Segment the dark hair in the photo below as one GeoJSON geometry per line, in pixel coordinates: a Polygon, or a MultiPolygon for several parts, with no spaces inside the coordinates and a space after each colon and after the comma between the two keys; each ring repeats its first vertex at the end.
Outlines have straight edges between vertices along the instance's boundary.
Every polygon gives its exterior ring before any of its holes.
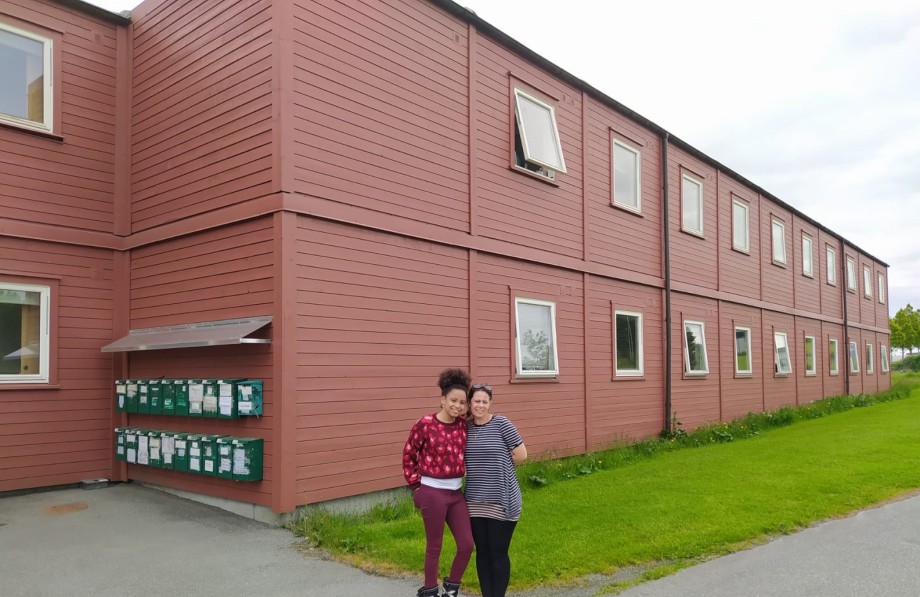
{"type": "Polygon", "coordinates": [[[441,390],[442,396],[446,396],[449,391],[456,388],[461,390],[465,393],[468,392],[471,380],[471,377],[465,370],[457,368],[450,368],[442,371],[439,376],[438,385],[441,390]]]}

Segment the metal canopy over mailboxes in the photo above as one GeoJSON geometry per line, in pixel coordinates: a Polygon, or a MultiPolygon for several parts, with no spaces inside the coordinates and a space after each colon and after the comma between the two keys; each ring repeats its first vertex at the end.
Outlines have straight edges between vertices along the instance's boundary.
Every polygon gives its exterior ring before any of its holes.
{"type": "Polygon", "coordinates": [[[251,343],[260,344],[271,343],[269,338],[249,338],[248,335],[272,322],[272,315],[249,318],[215,321],[131,330],[129,334],[101,348],[101,352],[122,352],[208,346],[251,343]]]}

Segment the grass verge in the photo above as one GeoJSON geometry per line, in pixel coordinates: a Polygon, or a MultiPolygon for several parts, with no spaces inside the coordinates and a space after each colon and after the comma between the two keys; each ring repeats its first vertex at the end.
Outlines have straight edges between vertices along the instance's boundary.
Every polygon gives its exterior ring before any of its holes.
{"type": "MultiPolygon", "coordinates": [[[[512,590],[569,583],[589,574],[612,574],[621,568],[636,566],[653,576],[668,574],[690,563],[750,546],[776,534],[793,532],[819,520],[840,516],[920,488],[916,443],[920,430],[920,377],[916,373],[897,376],[891,391],[874,396],[834,397],[801,407],[751,415],[727,424],[720,424],[590,455],[529,464],[518,471],[524,488],[525,508],[512,545],[512,590]]],[[[315,509],[293,526],[295,532],[347,562],[376,572],[420,574],[425,546],[421,520],[407,498],[360,515],[341,515],[315,509]]],[[[474,567],[469,568],[464,579],[466,586],[477,587],[474,567]]],[[[449,564],[452,545],[448,538],[441,562],[449,564]]]]}

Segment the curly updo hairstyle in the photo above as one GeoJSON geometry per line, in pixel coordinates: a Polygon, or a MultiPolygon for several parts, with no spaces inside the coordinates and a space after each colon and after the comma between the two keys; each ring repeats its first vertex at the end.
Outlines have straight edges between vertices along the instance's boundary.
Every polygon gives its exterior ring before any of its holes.
{"type": "Polygon", "coordinates": [[[442,396],[446,396],[451,389],[459,389],[468,393],[471,381],[471,376],[465,370],[457,368],[450,368],[442,371],[439,376],[438,383],[442,396]]]}

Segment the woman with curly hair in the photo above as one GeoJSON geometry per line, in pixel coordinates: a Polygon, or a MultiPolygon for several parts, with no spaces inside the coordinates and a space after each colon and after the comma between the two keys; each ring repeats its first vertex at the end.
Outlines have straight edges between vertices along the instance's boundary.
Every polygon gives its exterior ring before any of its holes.
{"type": "Polygon", "coordinates": [[[417,597],[439,597],[438,570],[445,523],[449,528],[456,543],[456,553],[448,577],[443,580],[444,596],[457,597],[461,580],[473,552],[473,541],[466,501],[461,490],[465,469],[467,395],[471,379],[466,371],[459,369],[446,369],[440,374],[438,384],[441,390],[440,411],[420,418],[412,428],[404,448],[402,461],[404,476],[413,493],[414,504],[420,510],[424,523],[426,537],[425,574],[424,586],[418,590],[417,597]]]}

